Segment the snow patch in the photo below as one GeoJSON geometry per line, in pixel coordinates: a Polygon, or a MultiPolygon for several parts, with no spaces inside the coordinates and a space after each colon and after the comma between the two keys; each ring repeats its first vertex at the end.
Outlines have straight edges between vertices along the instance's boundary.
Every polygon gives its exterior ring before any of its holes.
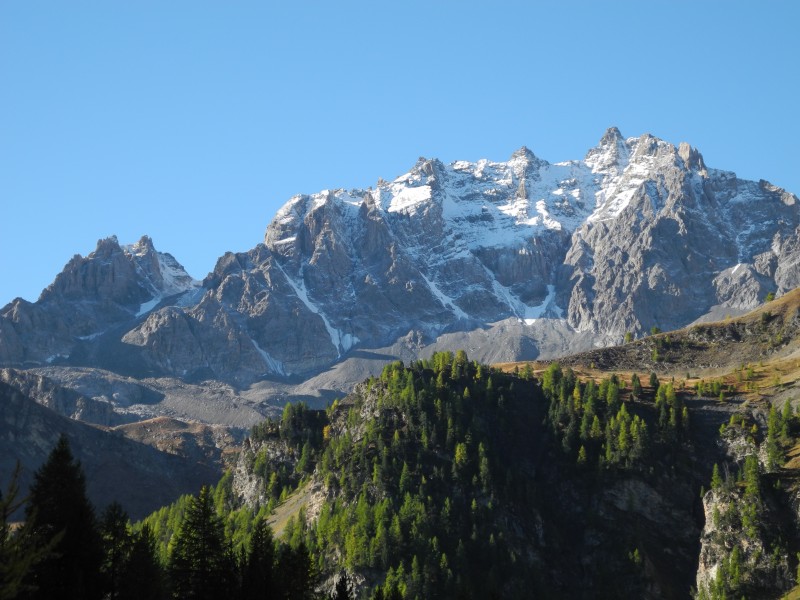
{"type": "Polygon", "coordinates": [[[84,341],[90,341],[95,339],[102,335],[103,332],[97,332],[92,334],[84,336],[78,336],[77,340],[78,339],[84,341]]]}
{"type": "Polygon", "coordinates": [[[261,356],[269,370],[274,373],[283,376],[288,375],[282,362],[273,358],[270,354],[263,350],[255,340],[251,339],[252,344],[261,356]]]}
{"type": "Polygon", "coordinates": [[[555,315],[556,318],[563,319],[563,310],[555,304],[555,293],[556,295],[555,285],[547,285],[548,294],[541,304],[535,307],[525,306],[524,324],[529,325],[533,325],[538,319],[542,318],[549,313],[555,315]]]}
{"type": "Polygon", "coordinates": [[[206,290],[201,287],[200,287],[189,290],[179,297],[175,303],[175,306],[180,307],[186,307],[193,306],[199,302],[206,290]]]}
{"type": "Polygon", "coordinates": [[[136,317],[142,316],[151,311],[161,302],[162,298],[161,296],[155,296],[154,298],[147,302],[141,304],[137,313],[136,312],[136,317]]]}
{"type": "Polygon", "coordinates": [[[469,321],[469,316],[459,307],[458,307],[452,299],[439,289],[435,283],[424,275],[422,276],[431,291],[445,308],[449,308],[459,320],[469,321]]]}
{"type": "Polygon", "coordinates": [[[360,341],[357,337],[350,334],[344,334],[339,330],[333,327],[325,315],[317,305],[310,300],[303,281],[294,281],[286,272],[281,265],[276,262],[276,265],[283,274],[287,282],[298,297],[312,313],[316,314],[321,318],[333,345],[337,352],[337,358],[351,349],[356,344],[360,341]]]}
{"type": "Polygon", "coordinates": [[[431,199],[432,191],[430,185],[424,185],[415,187],[396,186],[396,192],[390,203],[388,212],[413,212],[413,210],[418,204],[426,202],[431,199]]]}
{"type": "Polygon", "coordinates": [[[191,290],[200,286],[201,282],[192,278],[171,255],[161,253],[157,251],[157,256],[161,275],[163,280],[163,285],[161,292],[164,297],[191,290]]]}

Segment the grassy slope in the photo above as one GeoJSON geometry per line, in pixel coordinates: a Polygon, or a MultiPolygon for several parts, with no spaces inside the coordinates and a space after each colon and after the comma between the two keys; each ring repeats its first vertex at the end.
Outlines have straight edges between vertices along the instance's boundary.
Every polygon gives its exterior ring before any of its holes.
{"type": "MultiPolygon", "coordinates": [[[[562,365],[571,367],[581,378],[592,378],[598,381],[610,373],[617,373],[628,382],[635,371],[645,385],[650,372],[656,372],[661,380],[674,378],[679,389],[691,389],[698,381],[716,379],[734,387],[736,395],[752,401],[774,396],[784,397],[787,389],[796,388],[800,379],[800,289],[793,291],[742,316],[718,322],[694,325],[674,332],[662,333],[623,345],[576,354],[558,360],[562,365]],[[753,371],[749,380],[744,375],[748,367],[753,371]]],[[[526,362],[496,365],[507,371],[525,367],[526,362]]],[[[530,362],[535,373],[541,372],[550,362],[530,362]]]]}

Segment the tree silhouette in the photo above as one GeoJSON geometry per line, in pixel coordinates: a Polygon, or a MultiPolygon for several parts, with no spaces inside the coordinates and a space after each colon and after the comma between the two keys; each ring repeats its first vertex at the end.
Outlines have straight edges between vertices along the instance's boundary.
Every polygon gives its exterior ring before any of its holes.
{"type": "Polygon", "coordinates": [[[331,600],[352,600],[352,585],[347,573],[343,570],[340,574],[331,596],[331,600]]]}
{"type": "Polygon", "coordinates": [[[264,519],[258,519],[254,526],[246,558],[246,562],[243,566],[243,597],[247,600],[253,600],[273,597],[275,585],[274,579],[275,559],[275,553],[274,542],[271,530],[264,519]]]}
{"type": "Polygon", "coordinates": [[[25,518],[31,522],[34,533],[41,540],[48,540],[60,534],[61,538],[55,546],[53,555],[42,561],[31,570],[30,583],[37,588],[32,597],[45,599],[68,598],[91,600],[101,597],[103,591],[100,570],[102,559],[102,548],[94,511],[87,497],[85,478],[81,465],[74,459],[66,437],[62,435],[46,462],[35,474],[25,518]]]}
{"type": "Polygon", "coordinates": [[[121,577],[120,592],[119,599],[124,600],[161,600],[165,595],[165,576],[163,568],[157,557],[156,540],[149,526],[145,524],[139,532],[134,534],[132,538],[130,552],[126,567],[121,577]]]}
{"type": "Polygon", "coordinates": [[[128,515],[119,503],[114,502],[106,508],[101,517],[100,529],[104,550],[104,560],[102,566],[102,571],[105,577],[106,597],[113,600],[120,597],[121,581],[123,574],[127,567],[132,543],[132,538],[128,525],[128,515]]]}
{"type": "Polygon", "coordinates": [[[60,536],[45,542],[38,540],[33,534],[32,521],[27,521],[13,532],[10,525],[11,517],[24,505],[24,500],[19,498],[18,478],[21,468],[18,462],[5,493],[0,492],[0,600],[10,600],[25,591],[34,591],[23,583],[31,570],[35,565],[49,555],[60,536]]]}

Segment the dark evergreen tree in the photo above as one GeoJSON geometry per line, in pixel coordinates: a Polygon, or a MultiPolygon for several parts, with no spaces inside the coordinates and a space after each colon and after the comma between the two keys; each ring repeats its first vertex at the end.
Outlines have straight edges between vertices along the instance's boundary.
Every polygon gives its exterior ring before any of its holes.
{"type": "Polygon", "coordinates": [[[352,585],[346,571],[341,571],[331,596],[331,600],[350,600],[353,598],[352,593],[352,585]]]}
{"type": "Polygon", "coordinates": [[[222,521],[215,512],[213,498],[210,488],[204,486],[197,497],[193,498],[188,507],[182,523],[176,535],[169,566],[173,595],[176,599],[205,599],[210,600],[229,596],[233,575],[230,571],[230,560],[224,540],[224,527],[222,521]]]}
{"type": "Polygon", "coordinates": [[[59,538],[43,542],[37,540],[32,531],[32,522],[28,521],[12,532],[10,524],[14,514],[23,507],[24,501],[19,498],[18,480],[21,467],[18,462],[5,493],[0,492],[0,600],[8,600],[18,597],[22,592],[33,591],[23,584],[30,570],[48,555],[59,538]]]}
{"type": "Polygon", "coordinates": [[[640,379],[636,373],[633,373],[631,380],[631,393],[633,397],[637,399],[641,398],[642,392],[642,388],[640,379]]]}
{"type": "Polygon", "coordinates": [[[126,567],[121,575],[119,599],[124,600],[160,600],[165,597],[165,576],[163,568],[157,557],[156,540],[149,526],[145,523],[140,531],[132,536],[130,551],[126,567]]]}
{"type": "Polygon", "coordinates": [[[64,598],[91,600],[101,597],[103,592],[101,571],[102,547],[94,510],[87,497],[84,473],[79,463],[74,459],[66,437],[62,436],[44,464],[36,473],[31,487],[29,504],[26,511],[26,519],[31,521],[35,534],[42,540],[48,540],[57,535],[61,535],[52,555],[35,566],[31,571],[29,581],[37,589],[31,597],[50,600],[64,598]]]}
{"type": "Polygon", "coordinates": [[[100,528],[104,552],[104,560],[102,566],[102,572],[105,578],[104,585],[107,598],[116,599],[120,597],[121,582],[122,576],[127,567],[132,543],[132,538],[129,528],[127,514],[119,503],[115,502],[106,508],[101,517],[100,528]]]}
{"type": "Polygon", "coordinates": [[[242,565],[243,586],[243,599],[252,600],[274,597],[275,591],[275,548],[271,530],[264,519],[258,519],[254,525],[252,534],[244,565],[242,565]]]}
{"type": "Polygon", "coordinates": [[[276,569],[278,576],[278,582],[277,597],[286,600],[303,600],[311,597],[312,588],[311,581],[311,559],[305,544],[301,542],[295,549],[283,543],[279,548],[276,569]]]}
{"type": "Polygon", "coordinates": [[[651,372],[649,378],[649,386],[655,390],[659,387],[659,381],[657,376],[655,372],[651,372]]]}

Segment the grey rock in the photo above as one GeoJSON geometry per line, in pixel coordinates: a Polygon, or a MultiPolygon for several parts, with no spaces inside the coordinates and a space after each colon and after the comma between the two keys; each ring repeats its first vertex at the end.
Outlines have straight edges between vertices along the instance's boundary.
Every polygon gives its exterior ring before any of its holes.
{"type": "Polygon", "coordinates": [[[423,158],[406,174],[368,190],[331,190],[290,198],[267,227],[263,242],[248,252],[224,255],[199,288],[172,258],[155,251],[148,237],[131,247],[121,247],[114,239],[104,240],[88,258],[75,257],[35,304],[17,300],[3,309],[0,325],[0,364],[19,367],[52,364],[96,366],[134,377],[177,377],[189,382],[220,379],[245,390],[257,381],[283,381],[282,394],[321,376],[333,390],[344,390],[350,374],[374,370],[374,356],[405,358],[469,343],[470,355],[491,360],[547,358],[621,341],[627,332],[639,335],[656,325],[665,331],[720,314],[738,314],[757,306],[768,292],[785,293],[800,281],[800,218],[796,196],[766,182],[745,181],[728,172],[709,168],[698,150],[683,142],[678,147],[647,134],[626,139],[613,127],[582,160],[550,164],[523,147],[506,162],[443,162],[423,158]],[[414,331],[413,350],[403,341],[414,331]]]}

